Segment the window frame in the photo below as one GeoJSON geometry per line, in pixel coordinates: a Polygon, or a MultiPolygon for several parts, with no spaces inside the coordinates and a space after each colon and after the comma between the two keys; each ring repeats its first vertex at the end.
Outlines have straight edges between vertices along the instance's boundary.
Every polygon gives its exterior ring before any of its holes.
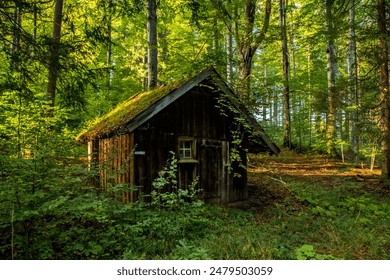
{"type": "Polygon", "coordinates": [[[193,137],[179,137],[178,140],[178,148],[179,162],[192,162],[196,161],[196,139],[193,137]],[[185,156],[185,154],[189,151],[190,153],[190,157],[185,156]],[[190,147],[188,147],[187,148],[186,143],[190,143],[190,147]],[[183,144],[184,146],[181,145],[183,144]],[[182,155],[183,153],[183,157],[182,155]]]}

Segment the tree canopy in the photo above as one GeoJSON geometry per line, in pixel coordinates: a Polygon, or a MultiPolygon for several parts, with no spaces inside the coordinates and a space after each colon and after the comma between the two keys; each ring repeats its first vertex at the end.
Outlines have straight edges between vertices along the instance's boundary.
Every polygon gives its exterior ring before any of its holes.
{"type": "MultiPolygon", "coordinates": [[[[0,213],[23,213],[19,218],[23,223],[18,230],[24,232],[28,241],[39,211],[49,211],[48,201],[60,204],[75,195],[74,188],[82,184],[72,176],[59,172],[83,153],[84,147],[75,141],[76,135],[96,120],[132,96],[160,85],[171,85],[212,65],[228,82],[255,116],[261,125],[276,143],[299,151],[324,154],[361,163],[381,164],[383,178],[390,179],[390,164],[389,21],[389,7],[385,0],[226,0],[54,0],[1,0],[0,5],[0,158],[1,199],[0,213]],[[67,188],[58,178],[66,179],[72,187],[67,188]],[[66,196],[55,196],[64,192],[60,187],[66,188],[66,196]]],[[[25,258],[31,257],[32,248],[25,251],[25,258]]],[[[2,214],[0,222],[8,218],[7,214],[2,214]]],[[[83,171],[73,169],[71,174],[83,171]]]]}

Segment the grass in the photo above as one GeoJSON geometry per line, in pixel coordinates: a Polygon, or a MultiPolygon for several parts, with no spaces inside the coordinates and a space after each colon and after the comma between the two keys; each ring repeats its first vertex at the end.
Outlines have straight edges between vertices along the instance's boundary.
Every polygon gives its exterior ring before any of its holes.
{"type": "Polygon", "coordinates": [[[336,161],[316,156],[289,156],[284,158],[266,157],[251,158],[249,182],[251,186],[251,200],[234,206],[243,210],[225,209],[224,223],[218,230],[200,242],[201,246],[205,248],[210,258],[217,259],[371,259],[390,259],[390,205],[388,204],[389,190],[380,182],[377,169],[372,173],[365,170],[354,169],[336,161]],[[303,165],[309,161],[312,165],[303,165]]]}
{"type": "MultiPolygon", "coordinates": [[[[191,203],[184,200],[174,207],[163,205],[124,204],[102,194],[95,194],[89,190],[76,195],[60,194],[70,186],[81,186],[84,182],[77,180],[63,179],[51,182],[56,191],[51,198],[36,199],[37,193],[25,199],[35,199],[34,212],[25,207],[15,214],[16,218],[13,223],[9,223],[7,207],[0,217],[4,217],[0,224],[0,259],[11,259],[11,255],[18,259],[214,259],[390,259],[390,221],[389,186],[381,182],[378,170],[371,171],[317,155],[302,155],[289,152],[278,157],[252,156],[249,161],[248,172],[249,200],[225,206],[205,205],[199,202],[191,203]]],[[[3,184],[3,195],[13,196],[7,185],[3,184]]]]}

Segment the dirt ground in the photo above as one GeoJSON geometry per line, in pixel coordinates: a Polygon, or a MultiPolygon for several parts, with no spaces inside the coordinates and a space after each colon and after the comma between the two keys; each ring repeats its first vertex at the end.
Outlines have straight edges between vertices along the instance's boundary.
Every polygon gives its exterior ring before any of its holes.
{"type": "Polygon", "coordinates": [[[389,195],[389,188],[384,187],[380,179],[380,169],[376,166],[372,172],[367,164],[360,164],[344,163],[338,159],[334,159],[320,155],[307,155],[289,151],[283,151],[279,156],[255,155],[250,155],[248,165],[248,180],[249,198],[247,201],[234,203],[231,206],[247,210],[251,209],[257,212],[262,211],[267,207],[282,200],[292,192],[288,189],[288,184],[292,179],[296,182],[303,182],[326,188],[332,188],[347,181],[360,182],[365,190],[370,192],[374,192],[385,195],[389,195]]]}

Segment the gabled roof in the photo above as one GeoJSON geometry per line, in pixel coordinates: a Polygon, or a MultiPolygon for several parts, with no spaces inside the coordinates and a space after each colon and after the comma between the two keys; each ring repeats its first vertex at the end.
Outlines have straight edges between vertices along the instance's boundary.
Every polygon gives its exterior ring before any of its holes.
{"type": "Polygon", "coordinates": [[[120,104],[110,112],[95,120],[88,128],[84,130],[77,136],[77,140],[82,141],[87,141],[92,139],[105,137],[114,133],[130,133],[153,117],[193,88],[201,85],[207,81],[211,80],[216,87],[222,92],[222,103],[230,103],[229,109],[236,119],[244,123],[244,128],[251,133],[250,140],[262,145],[265,145],[267,150],[272,153],[278,154],[280,150],[268,137],[254,118],[240,101],[233,91],[213,68],[207,68],[196,76],[184,82],[173,85],[160,87],[150,91],[142,92],[133,96],[120,104]]]}

